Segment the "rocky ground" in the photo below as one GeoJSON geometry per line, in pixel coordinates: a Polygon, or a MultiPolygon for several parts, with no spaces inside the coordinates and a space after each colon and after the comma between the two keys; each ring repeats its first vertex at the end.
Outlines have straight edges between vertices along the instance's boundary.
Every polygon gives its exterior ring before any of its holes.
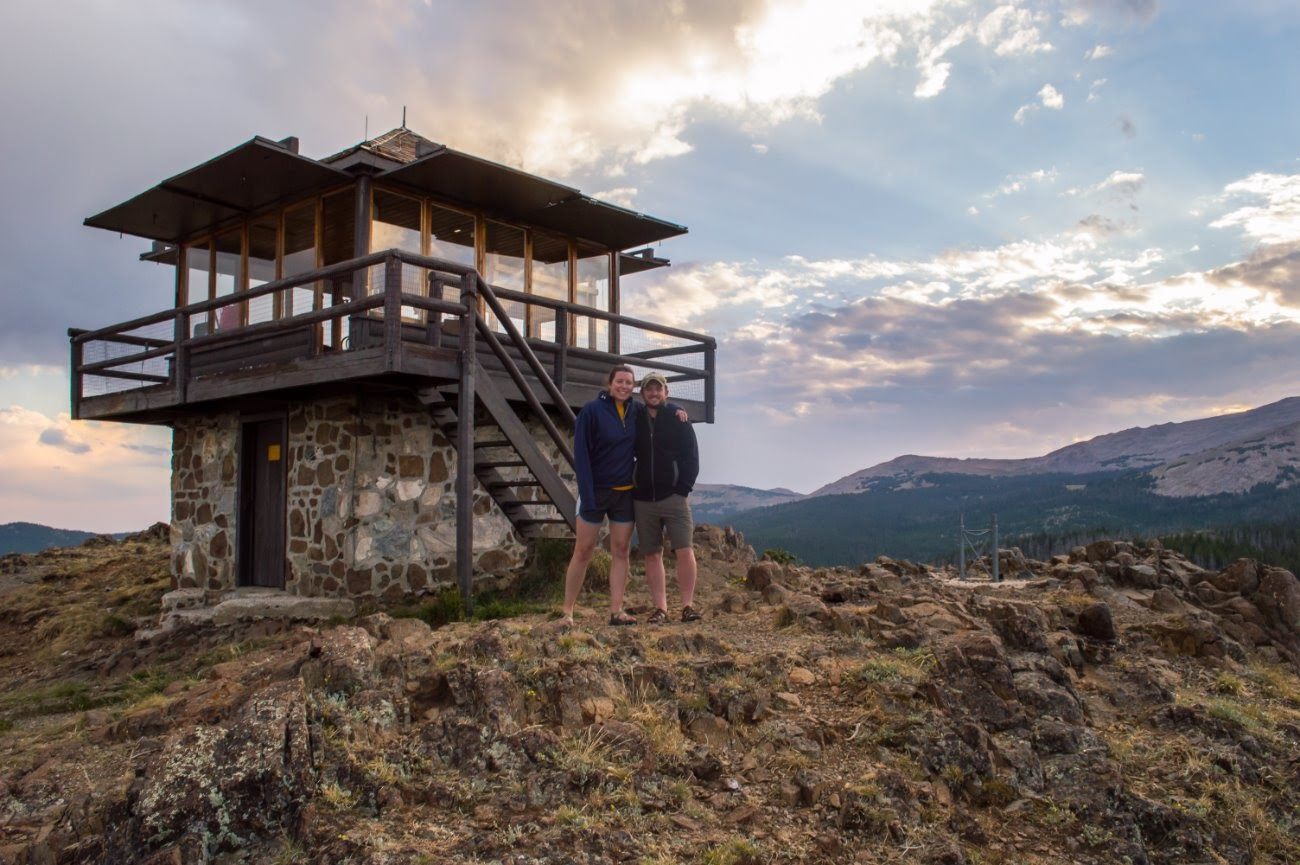
{"type": "Polygon", "coordinates": [[[1300,863],[1300,586],[1292,574],[1246,561],[1208,573],[1167,551],[1104,541],[1047,563],[1004,552],[1001,585],[886,559],[851,571],[757,562],[736,535],[701,526],[704,622],[608,628],[599,595],[587,596],[578,628],[568,632],[546,613],[436,628],[384,612],[310,627],[264,621],[176,628],[138,641],[136,630],[153,624],[167,583],[167,550],[159,535],[0,560],[0,863],[123,862],[178,863],[755,863],[1300,863]]]}

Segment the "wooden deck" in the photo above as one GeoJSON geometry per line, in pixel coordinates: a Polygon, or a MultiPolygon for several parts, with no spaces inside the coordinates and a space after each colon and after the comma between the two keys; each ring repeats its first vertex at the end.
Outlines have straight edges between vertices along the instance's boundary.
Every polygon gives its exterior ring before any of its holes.
{"type": "Polygon", "coordinates": [[[540,404],[555,406],[557,393],[575,410],[603,388],[610,366],[627,363],[640,375],[655,369],[668,375],[672,398],[700,422],[714,420],[714,341],[709,337],[550,299],[483,286],[476,273],[450,263],[390,250],[234,295],[92,331],[71,331],[73,417],[166,425],[181,415],[212,410],[216,405],[255,406],[359,389],[416,389],[457,382],[461,374],[460,332],[463,327],[485,328],[482,313],[467,316],[465,303],[544,307],[554,320],[555,340],[525,339],[518,333],[496,333],[498,345],[481,333],[473,342],[475,357],[507,401],[525,402],[521,381],[540,404]],[[315,290],[315,308],[292,317],[216,333],[191,335],[191,321],[216,319],[220,307],[301,286],[315,290]],[[576,347],[566,338],[578,321],[604,320],[613,352],[576,347]],[[461,286],[458,300],[399,291],[413,272],[432,285],[461,286]],[[348,289],[382,264],[390,287],[364,297],[350,298],[348,289]],[[424,321],[403,320],[417,309],[424,321]],[[619,346],[636,345],[638,351],[617,352],[619,346]]]}

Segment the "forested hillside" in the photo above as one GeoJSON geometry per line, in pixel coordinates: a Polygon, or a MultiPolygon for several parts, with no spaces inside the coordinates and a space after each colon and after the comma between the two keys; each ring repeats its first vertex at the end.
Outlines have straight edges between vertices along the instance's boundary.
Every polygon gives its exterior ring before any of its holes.
{"type": "Polygon", "coordinates": [[[892,488],[884,479],[865,493],[816,497],[734,515],[729,521],[759,549],[785,548],[807,563],[820,565],[861,563],[882,554],[926,561],[949,560],[956,555],[958,528],[963,514],[968,528],[987,528],[996,513],[1002,546],[1025,545],[1027,554],[1045,557],[1100,537],[1162,537],[1244,526],[1271,525],[1300,514],[1300,488],[1259,487],[1247,493],[1173,499],[1155,494],[1151,477],[1143,472],[1082,475],[1031,475],[1015,477],[986,477],[956,474],[923,475],[912,479],[913,489],[892,488]]]}

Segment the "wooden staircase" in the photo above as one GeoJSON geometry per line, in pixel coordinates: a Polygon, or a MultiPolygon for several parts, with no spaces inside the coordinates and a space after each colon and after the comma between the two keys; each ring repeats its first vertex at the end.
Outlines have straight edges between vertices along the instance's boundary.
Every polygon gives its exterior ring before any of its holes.
{"type": "MultiPolygon", "coordinates": [[[[552,463],[538,446],[532,433],[475,358],[474,385],[478,417],[473,418],[473,474],[524,539],[539,537],[548,527],[563,526],[565,537],[575,532],[576,502],[574,495],[552,463]]],[[[428,409],[433,420],[449,441],[456,442],[459,423],[457,385],[424,388],[417,391],[418,398],[428,409]]]]}

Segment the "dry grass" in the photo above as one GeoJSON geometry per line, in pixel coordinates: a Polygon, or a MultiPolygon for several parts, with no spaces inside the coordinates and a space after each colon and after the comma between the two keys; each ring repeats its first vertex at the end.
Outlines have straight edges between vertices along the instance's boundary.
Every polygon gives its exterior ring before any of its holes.
{"type": "Polygon", "coordinates": [[[886,682],[905,682],[917,685],[928,680],[938,661],[931,650],[925,647],[916,649],[897,648],[888,654],[874,656],[846,672],[844,679],[850,683],[868,684],[886,682]]]}

